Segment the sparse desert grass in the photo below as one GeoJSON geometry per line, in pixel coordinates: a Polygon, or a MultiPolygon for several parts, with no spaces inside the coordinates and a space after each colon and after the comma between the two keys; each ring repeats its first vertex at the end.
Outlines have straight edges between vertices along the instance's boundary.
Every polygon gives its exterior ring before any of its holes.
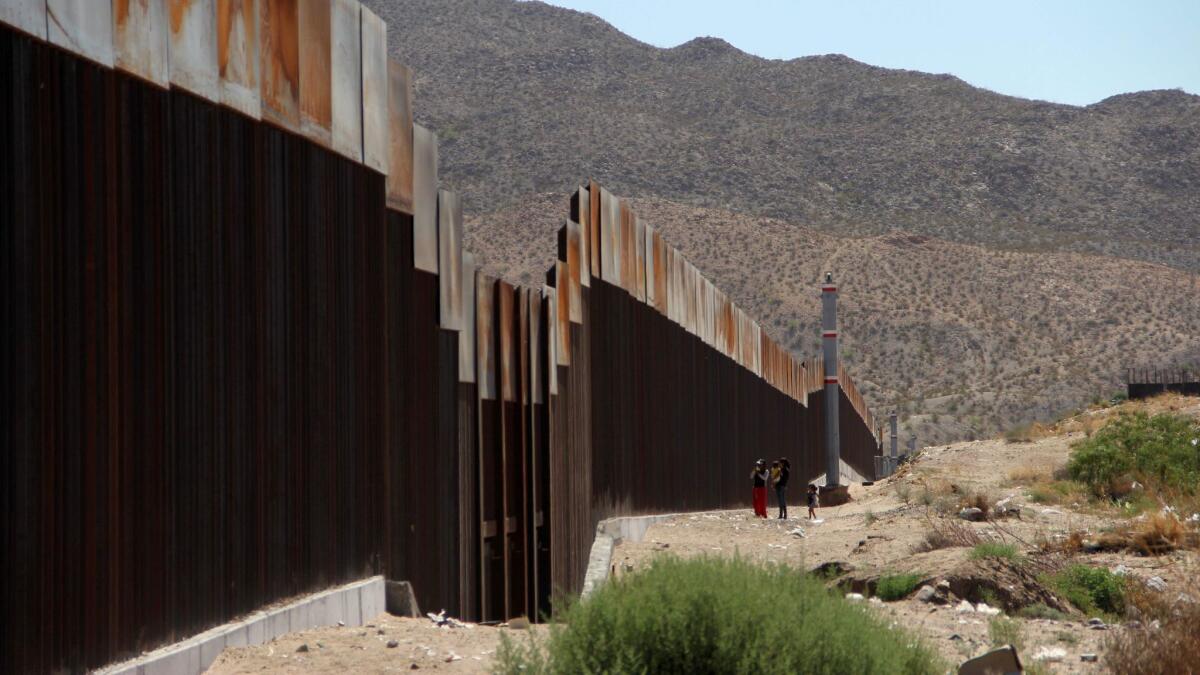
{"type": "Polygon", "coordinates": [[[1041,603],[1038,603],[1021,608],[1017,613],[1019,617],[1030,619],[1046,619],[1060,621],[1068,620],[1072,617],[1065,613],[1041,603]]]}
{"type": "Polygon", "coordinates": [[[1021,486],[1050,481],[1053,474],[1052,468],[1048,466],[1021,466],[1010,471],[1007,476],[1006,486],[1021,486]]]}
{"type": "Polygon", "coordinates": [[[902,573],[882,576],[876,584],[875,595],[885,601],[893,601],[905,598],[914,591],[925,577],[917,573],[902,573]]]}
{"type": "MultiPolygon", "coordinates": [[[[1184,673],[1195,672],[1196,654],[1200,654],[1200,603],[1183,601],[1173,594],[1158,593],[1138,584],[1128,584],[1125,593],[1127,612],[1141,621],[1143,628],[1123,631],[1113,636],[1106,645],[1105,660],[1112,672],[1145,675],[1161,673],[1184,673]],[[1147,629],[1152,620],[1158,622],[1158,629],[1147,629]]],[[[1200,576],[1193,568],[1189,573],[1191,579],[1190,588],[1200,587],[1200,576]]]]}
{"type": "Polygon", "coordinates": [[[1023,629],[1020,621],[1002,616],[998,616],[991,619],[989,623],[989,638],[993,647],[998,647],[1010,644],[1020,650],[1024,648],[1023,629]]]}
{"type": "Polygon", "coordinates": [[[911,494],[911,486],[907,481],[902,481],[897,483],[895,488],[896,494],[899,499],[907,504],[910,500],[911,494]]]}
{"type": "Polygon", "coordinates": [[[969,555],[970,559],[1003,559],[1011,561],[1019,561],[1022,557],[1016,546],[1012,544],[997,542],[984,542],[978,544],[973,547],[969,555]]]}

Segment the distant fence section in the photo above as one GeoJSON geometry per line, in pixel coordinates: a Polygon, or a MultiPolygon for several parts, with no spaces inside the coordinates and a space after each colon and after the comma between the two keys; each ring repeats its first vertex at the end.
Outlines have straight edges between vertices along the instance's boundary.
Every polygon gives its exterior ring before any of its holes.
{"type": "Polygon", "coordinates": [[[1127,395],[1131,399],[1141,399],[1168,392],[1172,392],[1192,396],[1200,396],[1200,370],[1189,368],[1140,368],[1126,370],[1127,395]]]}
{"type": "MultiPolygon", "coordinates": [[[[437,135],[413,123],[410,72],[387,57],[387,26],[354,0],[182,0],[173,3],[0,0],[0,265],[0,379],[3,383],[0,542],[0,672],[75,670],[103,665],[179,639],[281,599],[378,573],[412,582],[421,605],[475,620],[547,613],[553,593],[580,590],[597,521],[616,515],[745,506],[753,459],[790,458],[795,496],[823,472],[823,365],[792,356],[621,199],[594,182],[580,187],[565,210],[557,260],[539,288],[522,288],[477,272],[473,255],[462,250],[462,209],[457,196],[439,185],[437,135]]],[[[880,448],[871,414],[846,371],[839,373],[841,460],[870,477],[880,448]]]]}

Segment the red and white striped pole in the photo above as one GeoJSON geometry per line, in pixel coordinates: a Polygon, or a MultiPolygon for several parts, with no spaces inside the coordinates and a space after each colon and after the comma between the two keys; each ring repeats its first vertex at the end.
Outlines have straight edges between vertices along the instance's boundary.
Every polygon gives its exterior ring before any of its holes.
{"type": "Polygon", "coordinates": [[[840,394],[838,367],[837,296],[837,288],[834,284],[831,272],[827,272],[822,287],[822,328],[824,369],[825,435],[826,487],[838,487],[840,478],[839,400],[840,394]]]}

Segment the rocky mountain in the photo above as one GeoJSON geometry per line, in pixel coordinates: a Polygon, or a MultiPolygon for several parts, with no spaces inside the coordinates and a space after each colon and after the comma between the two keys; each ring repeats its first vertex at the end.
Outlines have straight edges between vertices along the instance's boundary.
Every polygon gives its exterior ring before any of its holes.
{"type": "Polygon", "coordinates": [[[389,22],[391,51],[416,70],[416,119],[440,133],[442,181],[462,193],[470,220],[467,240],[493,270],[534,284],[553,258],[553,231],[564,217],[567,192],[590,176],[635,202],[641,213],[786,344],[804,354],[816,347],[816,279],[822,269],[833,269],[841,280],[851,366],[874,406],[899,406],[926,438],[946,439],[985,433],[1061,410],[1114,386],[1124,365],[1200,358],[1200,97],[1174,90],[1123,94],[1084,108],[1020,99],[979,89],[951,76],[877,68],[836,54],[778,61],[751,56],[716,38],[700,38],[667,50],[640,43],[593,16],[534,2],[503,0],[365,0],[389,22]]]}

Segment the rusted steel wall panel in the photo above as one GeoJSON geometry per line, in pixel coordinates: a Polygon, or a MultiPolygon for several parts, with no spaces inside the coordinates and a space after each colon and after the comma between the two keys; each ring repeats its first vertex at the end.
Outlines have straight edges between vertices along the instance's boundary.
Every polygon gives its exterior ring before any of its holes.
{"type": "Polygon", "coordinates": [[[166,0],[168,6],[169,74],[171,85],[188,90],[194,94],[213,102],[220,102],[221,98],[218,68],[216,14],[215,0],[166,0]]]}
{"type": "Polygon", "coordinates": [[[260,28],[261,12],[258,4],[260,0],[217,0],[217,52],[220,98],[222,103],[254,119],[261,118],[261,99],[259,73],[261,64],[260,53],[260,28]]]}
{"type": "Polygon", "coordinates": [[[566,287],[569,291],[569,317],[570,321],[577,324],[582,322],[581,279],[581,268],[583,263],[582,250],[582,234],[580,225],[569,220],[565,226],[566,246],[565,256],[567,276],[566,281],[566,287]]]}
{"type": "Polygon", "coordinates": [[[115,67],[164,88],[169,87],[169,72],[170,58],[166,9],[165,4],[159,0],[113,0],[113,34],[115,67]]]}
{"type": "Polygon", "coordinates": [[[646,252],[646,236],[645,225],[641,219],[635,215],[633,223],[634,227],[633,235],[634,241],[634,272],[633,276],[634,294],[642,303],[647,301],[646,287],[647,283],[646,252]]]}
{"type": "Polygon", "coordinates": [[[474,254],[463,250],[462,259],[461,287],[462,299],[462,326],[459,336],[459,382],[475,383],[476,379],[475,363],[476,353],[475,343],[476,337],[476,264],[474,254]]]}
{"type": "MultiPolygon", "coordinates": [[[[299,48],[299,36],[297,0],[260,0],[260,58],[261,106],[262,118],[288,130],[298,131],[300,123],[299,112],[300,83],[299,48]]],[[[172,81],[175,81],[175,55],[172,51],[172,81]]],[[[172,47],[174,51],[175,42],[173,38],[172,47]]],[[[177,3],[183,0],[170,0],[177,3]]]]}
{"type": "Polygon", "coordinates": [[[299,44],[304,46],[299,51],[300,94],[299,101],[300,130],[305,136],[326,147],[330,147],[332,143],[332,38],[331,34],[332,18],[331,0],[304,0],[298,5],[299,44]]]}
{"type": "Polygon", "coordinates": [[[591,250],[593,236],[591,231],[593,227],[592,214],[589,191],[586,187],[579,187],[573,199],[574,205],[572,219],[580,224],[580,280],[581,286],[586,287],[590,286],[591,268],[592,255],[591,250]]]}
{"type": "Polygon", "coordinates": [[[362,55],[363,157],[363,163],[386,176],[389,172],[389,99],[387,26],[385,22],[364,6],[361,11],[362,33],[361,41],[362,55]]]}
{"type": "Polygon", "coordinates": [[[497,368],[495,345],[497,340],[494,325],[494,303],[496,280],[482,273],[477,273],[475,298],[476,302],[476,373],[479,397],[486,400],[496,399],[498,395],[496,374],[497,368]]]}
{"type": "Polygon", "coordinates": [[[542,291],[546,299],[547,320],[546,324],[547,360],[547,374],[548,396],[555,396],[559,395],[558,380],[558,362],[557,351],[558,340],[557,336],[558,330],[558,305],[556,288],[546,285],[542,291]]]}
{"type": "Polygon", "coordinates": [[[517,389],[516,336],[514,332],[516,324],[515,289],[511,284],[501,280],[497,284],[497,303],[496,325],[499,343],[499,376],[501,397],[503,401],[513,402],[517,401],[517,389]]]}
{"type": "Polygon", "coordinates": [[[362,59],[361,36],[361,8],[358,0],[333,0],[331,11],[331,71],[332,83],[331,104],[332,146],[334,150],[348,158],[359,162],[363,160],[362,114],[362,59]]]}
{"type": "Polygon", "coordinates": [[[570,328],[570,293],[565,287],[569,274],[564,261],[555,261],[555,277],[558,283],[556,296],[557,302],[557,311],[556,318],[557,322],[556,333],[557,342],[556,355],[558,360],[557,365],[562,366],[569,366],[572,353],[570,346],[571,333],[570,328]]]}
{"type": "Polygon", "coordinates": [[[393,60],[389,60],[388,68],[389,84],[389,170],[387,182],[389,207],[407,213],[413,213],[413,136],[412,81],[411,72],[408,67],[393,60]]]}
{"type": "Polygon", "coordinates": [[[603,272],[601,260],[601,226],[602,210],[606,208],[603,201],[602,188],[594,181],[589,181],[588,194],[590,216],[589,217],[589,227],[587,233],[589,238],[588,247],[590,259],[589,272],[590,276],[603,277],[603,272]]]}
{"type": "Polygon", "coordinates": [[[110,67],[114,64],[112,4],[107,0],[46,0],[47,37],[49,42],[104,66],[110,67]]]}
{"type": "Polygon", "coordinates": [[[544,359],[545,345],[545,299],[541,290],[530,289],[528,326],[529,324],[529,358],[530,400],[532,404],[546,404],[546,374],[547,368],[544,359]]]}
{"type": "Polygon", "coordinates": [[[644,258],[645,280],[645,302],[658,309],[661,301],[656,295],[655,241],[656,229],[647,223],[643,228],[645,254],[644,258]]]}
{"type": "Polygon", "coordinates": [[[0,5],[0,23],[5,23],[28,34],[43,40],[47,40],[47,29],[46,0],[4,0],[0,5]]]}
{"type": "Polygon", "coordinates": [[[439,285],[440,315],[441,327],[448,330],[461,331],[463,320],[463,308],[461,281],[462,255],[461,243],[462,237],[462,210],[460,201],[455,193],[442,189],[439,193],[438,211],[439,285]]]}
{"type": "Polygon", "coordinates": [[[627,292],[636,296],[636,256],[635,227],[636,215],[627,199],[620,199],[620,220],[619,237],[620,257],[619,274],[620,286],[627,292]]]}
{"type": "Polygon", "coordinates": [[[414,263],[417,269],[434,273],[438,273],[437,204],[438,178],[438,141],[435,133],[419,125],[413,125],[414,167],[413,171],[414,193],[414,263]]]}
{"type": "Polygon", "coordinates": [[[620,286],[621,249],[620,244],[621,216],[621,201],[601,188],[601,230],[600,234],[601,244],[602,270],[602,278],[612,284],[620,286]]]}

